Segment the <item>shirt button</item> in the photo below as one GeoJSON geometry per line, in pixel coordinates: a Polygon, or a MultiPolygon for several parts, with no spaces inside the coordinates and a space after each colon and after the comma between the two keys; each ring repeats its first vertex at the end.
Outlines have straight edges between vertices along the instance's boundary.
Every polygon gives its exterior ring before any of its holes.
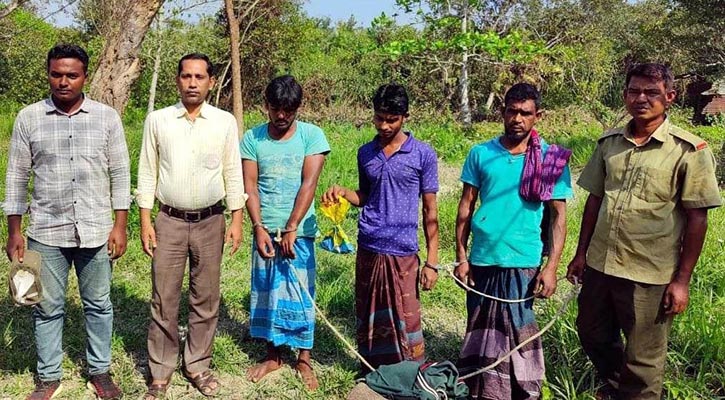
{"type": "Polygon", "coordinates": [[[74,179],[73,177],[72,182],[75,182],[75,178],[74,179]]]}
{"type": "Polygon", "coordinates": [[[72,135],[70,135],[69,138],[72,138],[72,135]]]}
{"type": "Polygon", "coordinates": [[[70,160],[73,161],[73,157],[71,157],[70,160]]]}

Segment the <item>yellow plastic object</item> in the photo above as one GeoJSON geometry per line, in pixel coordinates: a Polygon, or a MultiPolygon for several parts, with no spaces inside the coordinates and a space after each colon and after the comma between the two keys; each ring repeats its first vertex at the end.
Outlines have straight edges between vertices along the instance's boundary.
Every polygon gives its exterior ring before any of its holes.
{"type": "Polygon", "coordinates": [[[320,210],[324,216],[331,220],[333,224],[333,228],[326,233],[321,243],[321,247],[326,250],[337,253],[347,253],[354,252],[354,248],[350,242],[349,238],[343,229],[341,225],[344,220],[347,213],[350,208],[350,203],[344,197],[338,196],[338,202],[328,205],[321,205],[320,210]]]}

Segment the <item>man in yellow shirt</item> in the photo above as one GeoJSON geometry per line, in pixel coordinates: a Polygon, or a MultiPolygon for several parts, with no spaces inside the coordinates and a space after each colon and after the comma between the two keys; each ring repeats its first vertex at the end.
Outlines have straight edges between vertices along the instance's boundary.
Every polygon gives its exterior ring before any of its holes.
{"type": "Polygon", "coordinates": [[[146,118],[140,158],[137,201],[140,207],[141,235],[144,250],[152,259],[152,282],[151,321],[148,334],[149,367],[152,380],[144,399],[149,400],[163,397],[176,366],[179,349],[178,318],[180,295],[187,259],[189,259],[189,327],[183,355],[183,373],[202,394],[209,396],[218,393],[219,383],[209,370],[220,301],[220,268],[224,241],[232,242],[231,254],[235,253],[242,239],[242,211],[246,199],[238,146],[238,130],[234,116],[208,104],[205,100],[214,83],[209,58],[202,54],[188,54],[179,61],[176,81],[181,97],[181,103],[150,113],[146,118]],[[231,212],[232,222],[227,230],[223,211],[222,198],[231,212]],[[160,201],[160,211],[152,226],[151,215],[155,197],[160,201]]]}
{"type": "Polygon", "coordinates": [[[660,399],[662,388],[668,338],[673,316],[684,311],[688,303],[690,279],[705,239],[708,209],[722,205],[715,174],[715,158],[704,140],[673,125],[667,117],[666,111],[675,98],[672,72],[662,64],[639,64],[627,73],[624,100],[631,119],[626,126],[606,132],[599,140],[597,147],[577,183],[589,193],[584,212],[577,251],[568,268],[568,279],[582,281],[577,326],[582,346],[611,392],[619,399],[660,399]],[[626,337],[623,344],[620,332],[626,337]]]}

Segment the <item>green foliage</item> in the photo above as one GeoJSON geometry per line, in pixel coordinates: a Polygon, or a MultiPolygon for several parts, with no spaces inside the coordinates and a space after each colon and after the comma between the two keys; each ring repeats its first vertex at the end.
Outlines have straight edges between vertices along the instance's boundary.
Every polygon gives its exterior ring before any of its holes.
{"type": "Polygon", "coordinates": [[[187,53],[200,52],[208,55],[215,66],[218,74],[222,72],[225,62],[228,58],[229,46],[228,39],[224,37],[224,32],[212,17],[204,17],[194,25],[169,15],[162,23],[156,24],[152,28],[144,41],[141,53],[141,60],[144,65],[141,75],[134,86],[128,108],[146,108],[152,79],[155,55],[160,51],[160,68],[158,72],[158,81],[156,90],[155,109],[161,108],[176,103],[178,99],[178,92],[175,81],[178,60],[187,53]]]}
{"type": "Polygon", "coordinates": [[[36,101],[48,95],[47,84],[45,80],[46,60],[47,51],[59,40],[59,32],[51,25],[43,21],[28,11],[18,9],[0,21],[1,39],[6,42],[0,47],[0,91],[5,99],[25,103],[36,101]]]}

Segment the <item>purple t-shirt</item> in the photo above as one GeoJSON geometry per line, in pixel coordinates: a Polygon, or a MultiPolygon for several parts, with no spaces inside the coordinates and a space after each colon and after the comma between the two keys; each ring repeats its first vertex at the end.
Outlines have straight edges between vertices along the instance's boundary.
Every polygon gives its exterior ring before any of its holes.
{"type": "Polygon", "coordinates": [[[359,219],[359,228],[358,243],[361,248],[377,253],[401,256],[416,254],[419,248],[417,235],[419,199],[425,193],[436,193],[438,189],[437,155],[431,146],[415,139],[411,133],[406,133],[408,137],[399,150],[387,158],[379,145],[377,137],[360,148],[357,155],[360,190],[368,196],[359,219]]]}

